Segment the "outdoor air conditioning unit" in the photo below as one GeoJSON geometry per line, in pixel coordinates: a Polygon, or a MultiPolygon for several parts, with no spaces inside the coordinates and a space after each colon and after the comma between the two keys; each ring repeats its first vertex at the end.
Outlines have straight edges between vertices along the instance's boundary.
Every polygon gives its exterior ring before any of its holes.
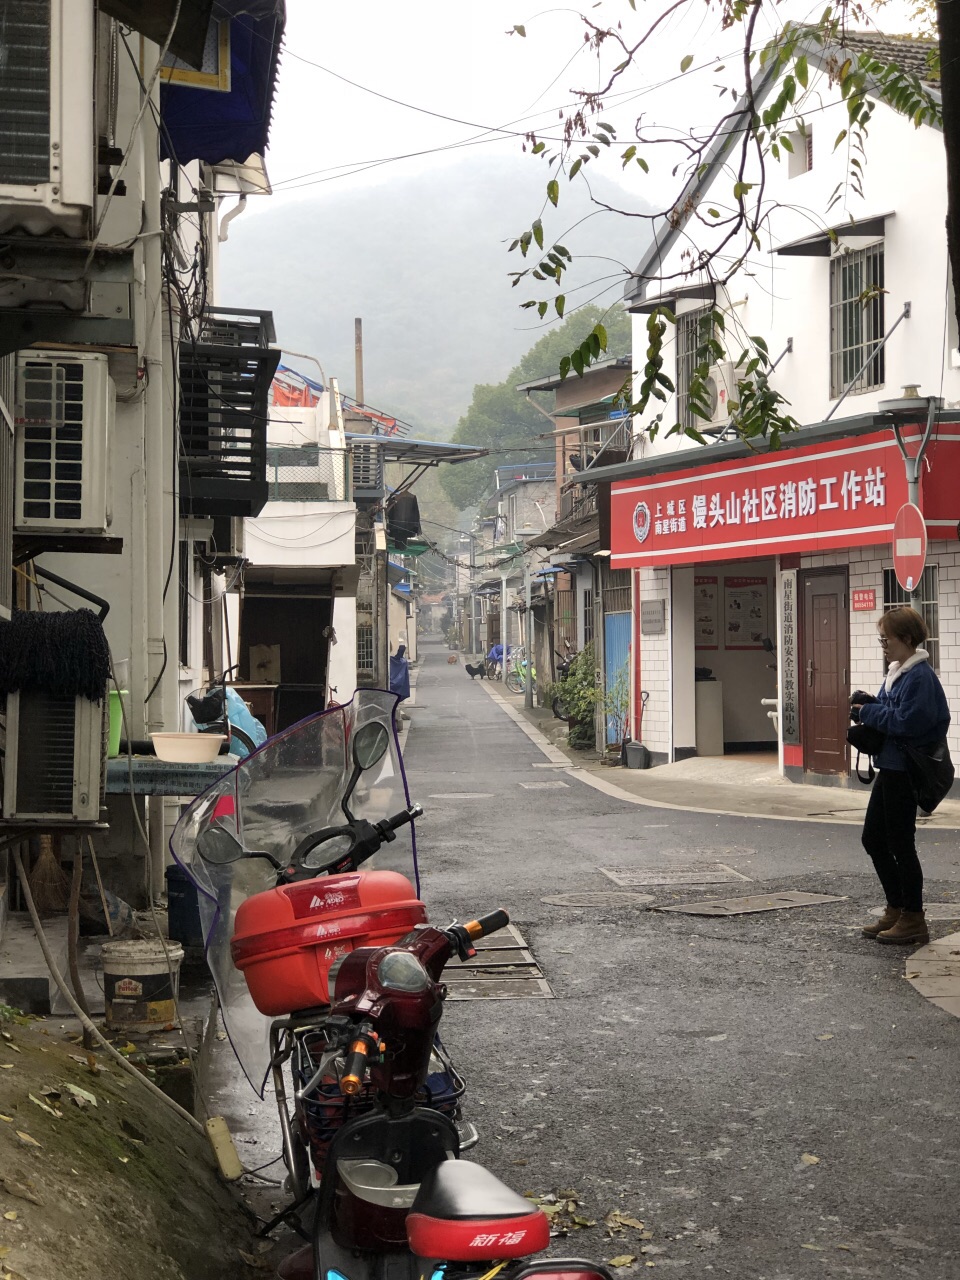
{"type": "Polygon", "coordinates": [[[37,236],[53,231],[74,238],[88,238],[95,197],[96,167],[94,115],[95,14],[93,0],[0,0],[2,55],[0,62],[0,131],[5,142],[0,150],[0,235],[19,230],[37,236]]]}
{"type": "Polygon", "coordinates": [[[738,396],[736,370],[734,364],[728,361],[712,366],[705,380],[707,391],[708,408],[711,410],[710,417],[697,428],[704,434],[713,434],[727,426],[731,418],[730,401],[737,402],[738,396]]]}
{"type": "Polygon", "coordinates": [[[6,695],[5,754],[3,759],[2,820],[11,824],[66,825],[99,823],[104,791],[107,723],[106,702],[99,704],[80,697],[61,696],[30,690],[6,695]]]}
{"type": "Polygon", "coordinates": [[[24,351],[18,356],[15,416],[17,435],[14,527],[20,532],[80,532],[104,535],[111,521],[109,509],[109,444],[115,407],[115,387],[109,375],[107,355],[99,353],[24,351]]]}

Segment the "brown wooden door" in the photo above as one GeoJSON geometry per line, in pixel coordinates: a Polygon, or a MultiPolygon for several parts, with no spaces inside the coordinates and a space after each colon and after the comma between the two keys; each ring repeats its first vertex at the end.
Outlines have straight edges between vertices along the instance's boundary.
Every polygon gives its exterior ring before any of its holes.
{"type": "Polygon", "coordinates": [[[843,570],[802,573],[803,628],[802,635],[803,724],[802,728],[804,768],[808,771],[824,774],[842,774],[848,772],[849,755],[846,740],[849,719],[848,712],[849,626],[847,596],[847,572],[843,570]]]}

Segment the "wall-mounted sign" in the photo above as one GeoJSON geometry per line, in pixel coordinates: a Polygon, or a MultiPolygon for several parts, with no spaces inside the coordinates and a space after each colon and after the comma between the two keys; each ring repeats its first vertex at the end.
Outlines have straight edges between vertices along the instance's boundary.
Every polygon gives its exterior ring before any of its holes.
{"type": "Polygon", "coordinates": [[[780,694],[780,727],[784,744],[800,744],[798,661],[797,570],[785,570],[780,573],[780,628],[779,647],[777,656],[780,694]]]}
{"type": "Polygon", "coordinates": [[[642,600],[640,606],[641,635],[647,635],[665,634],[665,600],[661,599],[642,600]]]}
{"type": "Polygon", "coordinates": [[[875,589],[853,589],[851,592],[851,602],[853,611],[872,611],[876,609],[876,593],[875,589]]]}
{"type": "Polygon", "coordinates": [[[697,575],[694,579],[694,620],[695,648],[717,650],[719,646],[718,582],[717,576],[703,576],[697,575]]]}
{"type": "MultiPolygon", "coordinates": [[[[906,481],[902,458],[895,442],[884,431],[822,444],[791,448],[672,471],[668,470],[636,480],[615,481],[611,488],[611,565],[616,568],[703,563],[781,553],[811,552],[889,542],[897,510],[906,498],[906,481]]],[[[954,479],[960,459],[960,433],[942,441],[935,470],[923,477],[924,514],[931,537],[944,536],[939,527],[954,529],[960,505],[954,479]]]]}
{"type": "Polygon", "coordinates": [[[742,577],[724,577],[724,648],[729,649],[763,649],[763,640],[768,636],[767,608],[768,582],[767,576],[746,576],[742,577]]]}

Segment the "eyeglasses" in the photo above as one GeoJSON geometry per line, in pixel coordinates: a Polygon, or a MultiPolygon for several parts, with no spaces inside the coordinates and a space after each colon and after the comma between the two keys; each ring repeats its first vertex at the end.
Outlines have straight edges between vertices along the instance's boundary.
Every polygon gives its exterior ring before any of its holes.
{"type": "Polygon", "coordinates": [[[885,636],[878,636],[878,642],[882,647],[886,647],[889,643],[889,638],[885,636]]]}

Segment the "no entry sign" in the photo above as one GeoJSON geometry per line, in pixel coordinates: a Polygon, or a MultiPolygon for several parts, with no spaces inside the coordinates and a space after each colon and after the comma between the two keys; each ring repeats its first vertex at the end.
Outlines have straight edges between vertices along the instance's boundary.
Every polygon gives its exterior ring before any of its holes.
{"type": "Polygon", "coordinates": [[[905,591],[914,591],[918,588],[924,568],[927,548],[927,534],[923,515],[917,506],[911,503],[905,503],[899,508],[894,525],[893,548],[894,566],[898,583],[905,591]]]}

